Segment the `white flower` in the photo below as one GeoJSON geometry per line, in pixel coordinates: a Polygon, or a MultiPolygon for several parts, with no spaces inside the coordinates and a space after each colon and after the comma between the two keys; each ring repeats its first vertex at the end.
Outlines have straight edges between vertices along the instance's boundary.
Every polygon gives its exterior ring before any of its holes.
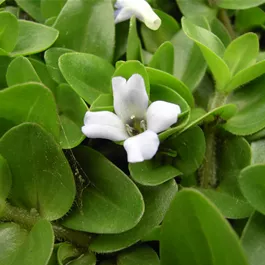
{"type": "Polygon", "coordinates": [[[113,77],[112,82],[115,114],[109,111],[87,112],[84,119],[84,126],[82,127],[82,131],[88,138],[102,138],[114,141],[124,141],[124,147],[127,152],[128,160],[131,163],[139,162],[151,159],[157,152],[159,145],[159,139],[157,134],[167,129],[173,124],[177,122],[177,118],[181,111],[178,105],[162,101],[154,101],[148,108],[148,97],[143,78],[139,74],[135,74],[130,77],[128,81],[122,77],[113,77]]]}
{"type": "Polygon", "coordinates": [[[123,22],[124,21],[130,19],[132,16],[136,16],[140,21],[144,22],[147,27],[153,30],[157,30],[160,26],[161,24],[161,20],[157,15],[152,9],[148,3],[144,0],[117,0],[115,4],[115,8],[117,8],[115,11],[115,23],[123,22]]]}

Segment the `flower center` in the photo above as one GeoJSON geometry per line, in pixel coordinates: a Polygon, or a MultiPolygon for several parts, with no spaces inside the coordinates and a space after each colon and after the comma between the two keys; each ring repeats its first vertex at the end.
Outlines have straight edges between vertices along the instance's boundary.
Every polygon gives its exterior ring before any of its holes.
{"type": "Polygon", "coordinates": [[[147,129],[146,122],[143,118],[142,120],[136,118],[133,114],[130,118],[129,124],[128,122],[126,125],[126,129],[129,136],[134,136],[139,134],[143,132],[147,129]]]}

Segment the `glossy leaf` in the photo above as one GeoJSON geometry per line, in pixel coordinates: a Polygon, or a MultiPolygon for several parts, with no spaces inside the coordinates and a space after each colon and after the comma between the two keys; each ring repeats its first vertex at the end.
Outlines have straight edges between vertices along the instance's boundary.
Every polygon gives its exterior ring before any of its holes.
{"type": "Polygon", "coordinates": [[[14,126],[24,122],[34,122],[39,124],[42,126],[57,139],[59,138],[59,121],[55,101],[53,96],[50,90],[45,87],[41,84],[35,83],[26,83],[24,84],[16,85],[0,91],[0,136],[14,126]]]}
{"type": "Polygon", "coordinates": [[[137,264],[146,265],[160,265],[160,262],[158,257],[156,253],[153,249],[146,245],[144,245],[125,251],[117,256],[117,265],[139,265],[137,264]]]}
{"type": "Polygon", "coordinates": [[[2,49],[6,51],[7,52],[11,52],[14,48],[16,44],[18,35],[18,25],[17,18],[12,14],[8,12],[1,12],[0,15],[0,49],[2,49]]]}
{"type": "Polygon", "coordinates": [[[55,46],[57,46],[74,50],[78,52],[90,53],[110,61],[112,60],[114,51],[114,20],[112,4],[110,0],[68,0],[57,18],[53,27],[59,30],[60,34],[55,46]]]}
{"type": "Polygon", "coordinates": [[[7,82],[8,86],[11,86],[23,83],[31,82],[41,82],[35,70],[30,62],[27,58],[23,57],[18,57],[12,61],[9,65],[7,70],[6,77],[7,82]]]}
{"type": "Polygon", "coordinates": [[[180,192],[175,196],[162,224],[160,245],[161,265],[186,264],[209,264],[220,265],[224,264],[229,265],[239,264],[246,265],[248,264],[236,235],[227,222],[213,204],[209,201],[199,192],[191,189],[187,189],[180,192]]]}
{"type": "Polygon", "coordinates": [[[50,27],[37,23],[29,21],[24,20],[20,20],[18,21],[19,27],[18,39],[15,47],[11,54],[11,56],[25,55],[35,54],[33,53],[38,53],[45,50],[51,46],[54,43],[58,36],[59,32],[56,30],[50,27]]]}
{"type": "Polygon", "coordinates": [[[132,229],[126,232],[114,235],[99,235],[91,242],[90,249],[98,253],[108,253],[120,250],[128,247],[132,245],[140,240],[162,221],[167,210],[170,204],[172,199],[177,191],[177,186],[174,180],[171,180],[161,185],[154,187],[142,187],[141,191],[143,195],[145,203],[145,212],[140,222],[132,229]]]}
{"type": "Polygon", "coordinates": [[[70,209],[75,197],[75,185],[73,176],[69,164],[59,146],[54,140],[52,136],[42,129],[39,125],[32,123],[24,123],[9,130],[0,140],[0,152],[9,164],[12,175],[13,184],[9,198],[14,205],[24,208],[29,209],[35,208],[41,216],[49,220],[54,220],[60,218],[70,209]]]}
{"type": "Polygon", "coordinates": [[[133,182],[119,169],[108,160],[104,156],[90,148],[81,146],[75,150],[74,154],[85,175],[84,177],[88,177],[91,185],[82,192],[82,209],[77,207],[64,219],[63,224],[65,226],[77,230],[98,233],[120,233],[130,229],[137,225],[141,218],[144,212],[144,204],[142,196],[140,192],[133,182]]]}
{"type": "Polygon", "coordinates": [[[87,102],[91,104],[100,94],[109,93],[111,92],[111,77],[114,71],[113,66],[103,59],[94,55],[90,54],[78,53],[68,53],[60,57],[59,62],[59,66],[62,73],[64,77],[67,81],[77,93],[80,96],[87,102]]]}

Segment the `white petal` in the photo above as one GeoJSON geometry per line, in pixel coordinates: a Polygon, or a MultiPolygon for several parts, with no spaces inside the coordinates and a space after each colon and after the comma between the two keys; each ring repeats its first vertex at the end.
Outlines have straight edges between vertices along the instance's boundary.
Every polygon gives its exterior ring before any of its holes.
{"type": "Polygon", "coordinates": [[[148,96],[146,91],[145,86],[144,80],[140,74],[135,74],[130,77],[128,81],[122,77],[113,77],[112,82],[114,101],[114,108],[117,115],[122,119],[124,123],[128,123],[133,115],[134,116],[139,119],[143,119],[145,115],[148,105],[148,96]]]}
{"type": "Polygon", "coordinates": [[[149,29],[156,30],[160,27],[161,23],[161,20],[152,9],[150,5],[144,0],[117,0],[115,6],[116,8],[123,9],[127,9],[127,15],[130,11],[131,12],[131,16],[134,15],[140,20],[144,22],[149,29]]]}
{"type": "Polygon", "coordinates": [[[132,10],[131,10],[128,8],[122,8],[115,10],[114,15],[115,20],[115,24],[128,20],[133,15],[132,10]]]}
{"type": "Polygon", "coordinates": [[[108,111],[90,112],[89,111],[85,114],[84,123],[85,124],[82,128],[82,132],[89,138],[97,138],[108,139],[114,141],[120,141],[124,140],[128,138],[128,135],[125,129],[125,127],[123,123],[119,118],[118,116],[113,113],[108,111]]]}
{"type": "Polygon", "coordinates": [[[178,105],[163,101],[154,101],[149,107],[147,111],[146,118],[147,116],[147,126],[148,130],[151,130],[157,133],[158,133],[167,129],[173,124],[177,122],[178,115],[181,113],[181,109],[178,105]]]}
{"type": "Polygon", "coordinates": [[[158,149],[159,145],[159,139],[157,134],[149,130],[148,130],[138,135],[128,138],[124,143],[124,147],[127,152],[128,162],[132,163],[141,162],[145,160],[150,160],[156,153],[158,149]]]}

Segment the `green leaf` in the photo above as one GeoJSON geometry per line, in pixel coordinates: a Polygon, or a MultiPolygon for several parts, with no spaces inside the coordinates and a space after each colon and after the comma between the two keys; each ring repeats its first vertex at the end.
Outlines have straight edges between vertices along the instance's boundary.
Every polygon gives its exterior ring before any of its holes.
{"type": "Polygon", "coordinates": [[[48,132],[52,133],[55,138],[59,140],[59,120],[56,107],[55,101],[53,96],[50,90],[45,87],[41,84],[35,83],[26,83],[24,84],[16,85],[0,91],[0,136],[14,126],[24,122],[34,122],[39,124],[45,128],[48,132]]]}
{"type": "Polygon", "coordinates": [[[66,2],[66,0],[55,0],[57,1],[51,0],[41,0],[40,6],[41,10],[42,17],[46,19],[53,17],[57,17],[62,9],[66,2]]]}
{"type": "Polygon", "coordinates": [[[264,223],[265,221],[265,216],[257,212],[255,212],[248,221],[243,231],[241,238],[241,242],[247,256],[250,265],[254,265],[258,264],[260,265],[264,265],[265,258],[265,254],[263,246],[264,245],[265,235],[264,223]]]}
{"type": "Polygon", "coordinates": [[[35,70],[30,62],[27,58],[23,57],[17,57],[9,64],[6,75],[6,78],[8,86],[11,86],[23,83],[31,82],[41,82],[35,70]]]}
{"type": "Polygon", "coordinates": [[[189,17],[203,16],[208,18],[211,19],[215,17],[217,13],[217,9],[209,6],[209,2],[206,0],[188,0],[190,1],[182,0],[176,0],[177,3],[181,11],[184,16],[189,17]]]}
{"type": "Polygon", "coordinates": [[[187,88],[185,84],[180,81],[173,76],[169,74],[159,70],[152,68],[148,67],[146,68],[149,78],[150,84],[153,85],[159,85],[166,86],[178,93],[191,107],[194,106],[194,100],[191,91],[187,88]]]}
{"type": "Polygon", "coordinates": [[[12,14],[8,12],[1,12],[0,15],[0,49],[2,49],[6,51],[7,52],[11,52],[14,48],[16,44],[18,35],[18,22],[16,17],[12,14]]]}
{"type": "Polygon", "coordinates": [[[232,40],[230,35],[227,29],[221,21],[217,18],[213,18],[210,22],[209,20],[211,30],[221,41],[224,45],[226,48],[229,45],[232,40]]]}
{"type": "Polygon", "coordinates": [[[224,59],[230,69],[232,75],[233,75],[246,68],[254,64],[258,55],[259,49],[259,43],[257,35],[254,33],[247,33],[237,38],[233,41],[230,44],[227,48],[224,54],[224,59]]]}
{"type": "Polygon", "coordinates": [[[185,189],[178,193],[175,197],[166,215],[161,228],[160,254],[161,258],[161,265],[186,264],[194,264],[221,265],[248,264],[236,235],[228,223],[212,203],[205,198],[202,194],[195,190],[189,189],[185,189]]]}
{"type": "Polygon", "coordinates": [[[113,101],[113,95],[111,94],[101,94],[92,104],[90,107],[90,111],[101,111],[106,110],[112,112],[114,112],[113,101]]]}
{"type": "Polygon", "coordinates": [[[141,191],[143,195],[145,203],[145,212],[140,222],[132,229],[126,232],[120,234],[112,235],[100,235],[93,239],[90,246],[90,249],[98,253],[108,253],[120,250],[128,247],[139,241],[155,227],[161,223],[174,195],[176,194],[177,190],[177,186],[174,180],[171,180],[161,185],[154,187],[142,187],[141,191]]]}
{"type": "Polygon", "coordinates": [[[149,63],[149,66],[153,68],[155,68],[168,73],[171,74],[173,74],[174,61],[174,49],[173,45],[169,42],[165,42],[159,47],[149,63]]]}
{"type": "Polygon", "coordinates": [[[76,248],[72,245],[68,243],[65,242],[61,244],[60,245],[57,252],[57,258],[59,265],[64,265],[68,264],[68,261],[79,256],[80,253],[79,252],[77,248],[76,248]]]}
{"type": "Polygon", "coordinates": [[[132,177],[137,183],[148,186],[154,186],[159,185],[169,180],[182,174],[179,170],[170,165],[162,165],[157,161],[154,159],[138,163],[130,163],[129,166],[130,173],[132,177]]]}
{"type": "Polygon", "coordinates": [[[37,222],[29,233],[22,229],[17,225],[13,223],[6,223],[0,224],[0,236],[1,255],[0,260],[1,264],[10,265],[46,265],[48,262],[52,253],[53,247],[54,237],[52,227],[48,221],[44,220],[41,220],[37,222]]]}
{"type": "Polygon", "coordinates": [[[60,133],[60,144],[62,148],[67,149],[73,148],[80,144],[84,140],[85,136],[82,134],[81,129],[86,111],[89,111],[85,103],[68,84],[62,84],[55,88],[54,93],[56,101],[58,107],[58,111],[60,119],[60,126],[61,124],[60,133]]]}
{"type": "Polygon", "coordinates": [[[251,152],[252,150],[251,164],[265,164],[265,141],[263,138],[262,140],[256,141],[251,143],[251,152]]]}
{"type": "Polygon", "coordinates": [[[77,93],[80,96],[87,102],[91,104],[100,94],[109,93],[111,92],[111,77],[113,74],[114,70],[113,66],[103,59],[92,54],[76,53],[69,53],[61,56],[59,60],[59,66],[62,73],[64,77],[67,81],[77,93]]]}
{"type": "Polygon", "coordinates": [[[12,203],[18,206],[29,210],[35,208],[41,216],[49,220],[55,220],[61,217],[68,212],[75,198],[75,185],[73,176],[69,164],[59,146],[54,140],[52,136],[43,130],[39,125],[31,123],[24,123],[9,130],[0,140],[0,152],[7,161],[10,167],[12,174],[13,185],[9,197],[12,203]]]}
{"type": "Polygon", "coordinates": [[[117,76],[121,76],[127,79],[129,79],[132,75],[137,73],[141,75],[142,76],[144,80],[147,93],[149,96],[150,90],[150,85],[148,75],[146,69],[143,64],[142,64],[138,61],[131,60],[133,61],[128,61],[120,65],[115,71],[113,75],[113,77],[117,76]]]}
{"type": "Polygon", "coordinates": [[[177,31],[179,31],[180,27],[177,21],[171,16],[164,12],[160,10],[154,10],[156,14],[160,17],[161,21],[161,25],[158,30],[154,31],[146,27],[144,23],[141,24],[141,33],[145,47],[146,50],[152,53],[155,53],[158,48],[166,41],[170,41],[172,37],[176,34],[177,31]]]}
{"type": "Polygon", "coordinates": [[[117,256],[117,265],[140,265],[138,264],[145,265],[160,265],[160,262],[158,257],[156,253],[153,249],[146,245],[141,245],[141,246],[125,251],[117,256]]]}
{"type": "Polygon", "coordinates": [[[3,88],[7,87],[6,78],[6,72],[9,65],[12,60],[13,59],[7,56],[1,56],[0,54],[0,91],[3,88]]]}
{"type": "Polygon", "coordinates": [[[193,91],[196,87],[201,81],[206,71],[207,65],[198,46],[194,42],[188,38],[181,29],[177,34],[175,34],[171,41],[174,47],[174,70],[173,75],[179,79],[184,83],[185,83],[188,88],[193,91]]]}
{"type": "Polygon", "coordinates": [[[257,132],[265,127],[265,117],[264,113],[265,101],[265,90],[263,89],[263,85],[265,81],[265,76],[262,76],[241,89],[234,91],[228,98],[226,103],[231,103],[236,105],[238,109],[237,113],[226,122],[223,126],[224,129],[236,135],[249,135],[257,132]]]}
{"type": "Polygon", "coordinates": [[[44,20],[42,16],[40,7],[41,3],[41,0],[15,0],[18,6],[31,16],[31,17],[40,22],[43,22],[44,20]]]}
{"type": "Polygon", "coordinates": [[[140,40],[138,36],[137,29],[136,19],[134,16],[130,19],[130,23],[128,37],[127,45],[126,58],[128,60],[137,60],[141,62],[143,62],[142,48],[140,40]]]}
{"type": "Polygon", "coordinates": [[[222,58],[225,52],[225,48],[223,44],[219,38],[211,32],[203,28],[199,27],[195,25],[186,18],[182,18],[182,26],[184,31],[186,35],[196,43],[199,47],[216,81],[216,86],[218,90],[223,90],[225,86],[231,79],[231,74],[228,67],[222,58]]]}
{"type": "MultiPolygon", "coordinates": [[[[7,163],[7,162],[0,154],[0,204],[2,199],[3,202],[8,196],[11,188],[12,182],[12,177],[9,166],[7,163]]],[[[1,235],[1,231],[0,233],[1,235]]],[[[1,257],[0,259],[1,261],[1,257]]]]}
{"type": "Polygon", "coordinates": [[[230,193],[215,191],[217,190],[205,189],[199,189],[199,191],[203,193],[211,202],[213,202],[220,211],[225,218],[236,219],[246,218],[250,216],[252,214],[253,210],[253,209],[245,199],[239,198],[229,194],[230,193]]]}
{"type": "Polygon", "coordinates": [[[217,6],[222,8],[229,9],[247,9],[253,7],[258,6],[264,3],[265,3],[265,0],[250,0],[252,1],[246,0],[239,0],[235,1],[227,0],[221,0],[216,2],[217,6]]]}
{"type": "Polygon", "coordinates": [[[111,0],[71,0],[67,1],[55,22],[54,27],[59,30],[60,34],[55,46],[65,47],[79,52],[90,53],[110,61],[112,60],[114,52],[114,44],[115,38],[114,33],[115,29],[114,24],[114,13],[111,0]]]}
{"type": "Polygon", "coordinates": [[[179,135],[176,134],[174,135],[164,142],[164,146],[173,150],[177,153],[177,157],[173,161],[172,165],[182,172],[183,174],[188,175],[194,172],[199,168],[203,161],[205,154],[206,146],[204,134],[202,130],[197,126],[190,129],[179,135]]]}
{"type": "Polygon", "coordinates": [[[44,55],[45,62],[47,66],[48,71],[54,81],[56,81],[58,84],[66,82],[59,68],[58,62],[60,57],[61,56],[66,53],[70,53],[73,52],[72,50],[63,48],[51,48],[47,50],[44,55]]]}
{"type": "Polygon", "coordinates": [[[259,165],[252,165],[247,167],[242,170],[239,177],[238,178],[239,185],[242,192],[245,197],[251,205],[252,206],[258,211],[264,214],[265,212],[265,207],[264,203],[265,197],[265,188],[264,181],[265,171],[265,167],[264,163],[259,165]]]}
{"type": "Polygon", "coordinates": [[[108,160],[104,156],[90,148],[81,146],[73,151],[76,158],[82,169],[85,174],[84,177],[88,177],[91,185],[82,192],[82,208],[77,207],[64,219],[63,224],[65,226],[77,230],[98,233],[121,233],[134,227],[140,220],[144,212],[144,204],[142,196],[140,192],[133,182],[119,169],[108,160]]]}
{"type": "Polygon", "coordinates": [[[19,30],[18,39],[15,47],[10,56],[27,55],[38,53],[43,51],[50,47],[55,41],[57,39],[59,32],[56,30],[50,27],[37,23],[32,22],[30,21],[22,20],[18,20],[19,28],[19,30]]]}
{"type": "Polygon", "coordinates": [[[91,252],[92,253],[87,253],[83,254],[78,258],[68,263],[70,265],[96,265],[96,260],[97,262],[96,256],[91,252]]]}
{"type": "Polygon", "coordinates": [[[126,52],[127,46],[128,37],[129,25],[129,20],[122,22],[115,25],[115,46],[114,59],[113,61],[115,62],[121,58],[126,52]]]}

